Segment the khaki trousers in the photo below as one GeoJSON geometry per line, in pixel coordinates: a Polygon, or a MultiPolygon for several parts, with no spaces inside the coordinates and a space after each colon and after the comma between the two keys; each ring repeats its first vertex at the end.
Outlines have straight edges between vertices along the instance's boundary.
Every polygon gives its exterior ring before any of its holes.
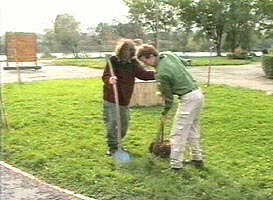
{"type": "Polygon", "coordinates": [[[192,160],[203,160],[202,152],[200,142],[200,115],[202,107],[204,101],[204,97],[200,89],[198,89],[191,92],[180,97],[180,100],[174,120],[171,133],[171,147],[170,164],[172,168],[183,168],[183,163],[186,146],[187,145],[191,148],[192,160]]]}

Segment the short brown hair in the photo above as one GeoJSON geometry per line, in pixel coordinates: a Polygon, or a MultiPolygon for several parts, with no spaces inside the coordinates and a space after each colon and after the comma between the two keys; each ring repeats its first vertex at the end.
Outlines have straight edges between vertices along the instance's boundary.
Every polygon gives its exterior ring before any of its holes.
{"type": "Polygon", "coordinates": [[[116,56],[120,59],[130,59],[134,56],[135,56],[136,49],[135,48],[135,44],[133,40],[131,39],[123,38],[119,40],[115,50],[116,56]],[[128,53],[130,54],[130,58],[127,58],[128,53]]]}
{"type": "Polygon", "coordinates": [[[138,47],[136,55],[138,59],[143,56],[148,57],[151,55],[158,56],[159,53],[158,52],[156,48],[152,45],[146,44],[141,45],[140,47],[138,47]]]}

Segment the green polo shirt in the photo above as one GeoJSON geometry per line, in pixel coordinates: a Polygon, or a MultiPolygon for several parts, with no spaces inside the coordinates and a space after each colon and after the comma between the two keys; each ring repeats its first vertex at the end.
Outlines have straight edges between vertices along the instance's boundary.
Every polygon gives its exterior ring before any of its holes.
{"type": "Polygon", "coordinates": [[[179,57],[173,53],[169,52],[164,52],[160,53],[160,60],[158,65],[156,69],[157,72],[155,76],[156,79],[159,83],[159,88],[163,97],[164,97],[165,101],[165,105],[164,109],[162,113],[163,115],[167,114],[171,107],[172,107],[173,101],[173,95],[176,95],[181,96],[189,92],[198,88],[197,82],[195,81],[191,75],[186,69],[180,57],[179,57]]]}

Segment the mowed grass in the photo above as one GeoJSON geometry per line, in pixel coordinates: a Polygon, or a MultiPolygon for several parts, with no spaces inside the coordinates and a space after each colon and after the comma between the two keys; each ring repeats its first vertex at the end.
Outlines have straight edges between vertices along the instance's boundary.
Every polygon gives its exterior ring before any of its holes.
{"type": "Polygon", "coordinates": [[[86,67],[102,69],[105,67],[106,63],[105,59],[101,58],[95,59],[76,59],[70,58],[72,59],[56,59],[52,61],[52,64],[59,66],[77,66],[86,67]]]}
{"type": "Polygon", "coordinates": [[[253,61],[249,60],[241,59],[231,59],[227,57],[201,57],[197,58],[192,58],[192,66],[209,66],[226,65],[242,65],[249,64],[253,61]]]}
{"type": "MultiPolygon", "coordinates": [[[[3,143],[3,159],[7,162],[28,172],[48,182],[100,200],[240,200],[273,200],[273,142],[272,138],[273,128],[273,97],[265,95],[264,92],[221,86],[212,86],[205,88],[206,101],[201,120],[204,150],[206,157],[207,170],[202,171],[192,168],[188,168],[182,172],[175,174],[168,170],[169,164],[167,160],[152,157],[148,152],[148,147],[154,138],[158,129],[161,107],[135,108],[131,109],[131,124],[125,143],[134,156],[134,160],[129,165],[121,165],[105,155],[107,149],[105,135],[105,128],[102,118],[102,84],[100,79],[93,79],[89,80],[72,80],[43,82],[28,84],[11,84],[4,87],[4,97],[10,130],[2,135],[3,143]]],[[[171,111],[170,117],[174,115],[176,104],[171,111]]],[[[170,131],[170,121],[166,130],[170,131]]]]}
{"type": "MultiPolygon", "coordinates": [[[[226,57],[193,57],[195,58],[190,58],[192,61],[192,66],[205,66],[230,65],[243,65],[251,63],[253,61],[249,60],[231,59],[230,59],[226,57]]],[[[105,59],[101,58],[99,59],[56,59],[52,61],[52,64],[57,65],[66,66],[82,66],[86,67],[102,69],[105,67],[106,63],[105,59]]]]}

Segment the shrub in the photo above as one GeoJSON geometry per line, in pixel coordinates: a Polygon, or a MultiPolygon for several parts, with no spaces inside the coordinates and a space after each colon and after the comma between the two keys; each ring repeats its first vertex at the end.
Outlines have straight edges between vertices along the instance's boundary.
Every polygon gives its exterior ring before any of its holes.
{"type": "Polygon", "coordinates": [[[247,59],[249,58],[248,53],[248,51],[244,49],[240,48],[236,48],[234,51],[234,53],[231,53],[227,54],[227,57],[234,59],[247,59]]]}
{"type": "Polygon", "coordinates": [[[268,49],[263,49],[262,52],[264,54],[268,54],[268,52],[269,54],[268,49]]]}
{"type": "Polygon", "coordinates": [[[264,55],[263,58],[262,62],[263,70],[266,76],[266,77],[271,78],[273,78],[273,54],[267,54],[269,55],[264,55]]]}
{"type": "Polygon", "coordinates": [[[41,59],[49,59],[56,58],[56,56],[50,54],[50,52],[46,51],[46,53],[45,51],[41,57],[41,59]]]}
{"type": "Polygon", "coordinates": [[[250,52],[249,55],[250,56],[254,57],[258,57],[256,53],[254,52],[250,52]]]}

